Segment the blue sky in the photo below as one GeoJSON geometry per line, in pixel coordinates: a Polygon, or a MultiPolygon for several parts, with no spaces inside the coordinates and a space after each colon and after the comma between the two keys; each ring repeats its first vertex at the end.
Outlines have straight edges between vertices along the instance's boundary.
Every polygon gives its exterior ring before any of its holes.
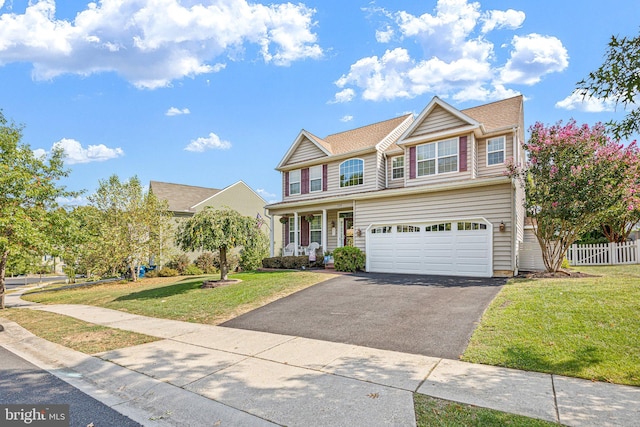
{"type": "Polygon", "coordinates": [[[636,36],[639,29],[638,0],[624,0],[567,2],[544,0],[481,1],[453,0],[404,1],[308,0],[298,3],[250,3],[245,0],[103,0],[98,2],[39,0],[0,0],[0,106],[6,117],[25,126],[23,140],[41,155],[58,143],[65,149],[70,175],[63,183],[71,190],[88,190],[84,197],[96,190],[99,181],[116,173],[122,180],[137,175],[144,183],[153,180],[218,188],[243,180],[269,201],[281,200],[281,177],[274,169],[302,128],[322,137],[410,112],[419,113],[436,94],[457,108],[465,108],[523,93],[527,128],[537,120],[548,124],[573,117],[580,122],[593,123],[623,116],[614,107],[595,100],[586,104],[571,96],[577,82],[601,64],[610,35],[636,36]]]}

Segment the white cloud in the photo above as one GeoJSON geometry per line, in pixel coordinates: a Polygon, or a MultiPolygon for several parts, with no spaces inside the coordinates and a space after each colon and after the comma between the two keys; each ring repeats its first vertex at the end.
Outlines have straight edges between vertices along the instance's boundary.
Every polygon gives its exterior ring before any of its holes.
{"type": "Polygon", "coordinates": [[[4,0],[0,0],[0,8],[2,8],[4,4],[5,1],[4,0]]]}
{"type": "Polygon", "coordinates": [[[210,133],[208,137],[200,137],[192,141],[186,146],[184,150],[194,152],[204,152],[209,150],[216,149],[223,150],[230,149],[232,145],[230,142],[221,140],[216,134],[210,133]]]}
{"type": "Polygon", "coordinates": [[[84,196],[76,196],[74,197],[60,197],[56,199],[56,201],[59,205],[68,206],[85,206],[89,204],[89,203],[88,199],[84,196]]]}
{"type": "Polygon", "coordinates": [[[342,122],[348,122],[352,121],[354,117],[351,115],[345,115],[339,120],[342,122]]]}
{"type": "Polygon", "coordinates": [[[46,150],[42,149],[36,149],[32,151],[35,157],[40,159],[45,158],[48,154],[48,152],[46,150]]]}
{"type": "Polygon", "coordinates": [[[256,191],[259,195],[269,203],[274,203],[278,201],[277,196],[276,194],[268,192],[267,190],[260,188],[259,187],[256,191]]]}
{"type": "Polygon", "coordinates": [[[170,107],[165,114],[167,116],[186,115],[190,114],[190,110],[187,108],[180,109],[175,107],[170,107]]]}
{"type": "Polygon", "coordinates": [[[395,32],[393,28],[389,26],[387,26],[385,30],[377,30],[376,33],[376,41],[380,43],[389,43],[391,40],[395,32]]]}
{"type": "Polygon", "coordinates": [[[482,19],[484,23],[481,30],[482,33],[486,33],[491,31],[496,28],[501,29],[501,28],[516,29],[521,26],[525,19],[525,13],[521,11],[518,11],[511,9],[505,11],[494,10],[486,12],[482,19]]]}
{"type": "Polygon", "coordinates": [[[511,53],[511,56],[500,73],[500,81],[503,83],[517,83],[531,85],[538,83],[545,74],[562,71],[568,67],[568,54],[566,49],[560,40],[552,36],[545,36],[534,33],[523,37],[518,36],[514,36],[512,42],[513,49],[511,53]]]}
{"type": "Polygon", "coordinates": [[[170,0],[104,0],[90,3],[71,20],[55,19],[56,5],[54,0],[32,0],[23,14],[0,14],[0,65],[15,62],[29,62],[33,64],[33,77],[41,81],[64,74],[88,75],[100,72],[116,72],[139,88],[154,88],[167,86],[175,79],[220,71],[226,64],[216,58],[241,59],[247,48],[257,47],[260,55],[265,62],[286,66],[297,60],[322,57],[323,52],[313,31],[315,10],[300,4],[285,3],[268,5],[249,3],[245,0],[223,0],[215,2],[206,2],[170,0]]]}
{"type": "Polygon", "coordinates": [[[59,141],[54,143],[52,148],[61,148],[65,154],[65,162],[68,164],[74,164],[94,162],[100,162],[120,157],[124,155],[124,151],[120,148],[109,148],[103,144],[95,145],[89,145],[85,149],[81,143],[73,139],[64,138],[59,141]]]}
{"type": "MultiPolygon", "coordinates": [[[[533,34],[513,37],[512,43],[498,49],[510,49],[510,58],[503,63],[499,63],[494,44],[490,37],[493,30],[513,30],[521,27],[525,19],[524,12],[511,9],[482,11],[480,3],[467,0],[439,0],[433,13],[427,13],[417,16],[405,11],[390,12],[383,9],[367,9],[390,21],[385,31],[399,34],[403,43],[410,41],[419,45],[420,56],[402,46],[389,49],[381,56],[377,55],[362,58],[353,63],[347,73],[342,75],[335,83],[340,90],[335,96],[337,101],[350,88],[349,101],[359,95],[366,100],[389,100],[397,98],[411,98],[428,93],[463,101],[469,100],[488,101],[518,94],[516,90],[505,87],[506,84],[536,84],[545,74],[564,71],[568,64],[568,55],[561,41],[555,37],[533,34]]],[[[391,41],[377,31],[376,38],[379,42],[391,41]]]]}
{"type": "Polygon", "coordinates": [[[338,103],[344,103],[349,102],[353,99],[355,95],[355,91],[351,88],[347,88],[335,94],[334,100],[328,102],[331,104],[338,103]]]}
{"type": "Polygon", "coordinates": [[[592,97],[583,97],[579,92],[575,92],[555,104],[555,107],[568,110],[574,110],[586,112],[594,112],[615,111],[615,103],[610,100],[603,100],[592,97]]]}

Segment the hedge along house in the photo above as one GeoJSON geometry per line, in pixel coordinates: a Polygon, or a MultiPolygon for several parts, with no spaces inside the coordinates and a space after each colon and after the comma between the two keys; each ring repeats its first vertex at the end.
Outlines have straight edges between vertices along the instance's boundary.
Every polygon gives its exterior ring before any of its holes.
{"type": "Polygon", "coordinates": [[[305,253],[305,248],[315,241],[327,252],[349,244],[366,251],[366,270],[373,272],[428,274],[442,274],[485,277],[515,275],[518,270],[518,251],[523,238],[524,213],[522,188],[505,175],[507,160],[524,161],[522,145],[524,134],[523,98],[518,96],[460,111],[435,96],[417,117],[406,115],[322,138],[302,129],[276,168],[282,175],[283,201],[266,206],[270,215],[284,217],[283,243],[293,250],[294,254],[305,253]]]}
{"type": "MultiPolygon", "coordinates": [[[[210,188],[170,183],[150,181],[150,191],[161,200],[166,200],[170,211],[177,225],[180,221],[191,217],[205,208],[210,206],[218,209],[227,207],[237,211],[242,215],[260,219],[261,229],[265,234],[279,236],[275,239],[271,238],[271,244],[281,248],[282,225],[278,222],[270,222],[265,216],[264,206],[267,202],[244,182],[239,181],[222,189],[210,188]]],[[[193,259],[196,254],[191,254],[193,259]]]]}

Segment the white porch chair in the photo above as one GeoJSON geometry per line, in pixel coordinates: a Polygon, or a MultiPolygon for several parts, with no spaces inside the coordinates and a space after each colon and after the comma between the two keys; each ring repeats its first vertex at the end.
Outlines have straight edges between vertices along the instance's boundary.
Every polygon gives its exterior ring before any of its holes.
{"type": "Polygon", "coordinates": [[[292,256],[294,255],[295,245],[294,243],[290,243],[286,245],[283,250],[283,256],[292,256]]]}
{"type": "Polygon", "coordinates": [[[312,257],[314,262],[316,259],[316,251],[320,246],[320,244],[316,242],[312,242],[312,244],[311,242],[307,248],[306,253],[310,257],[310,261],[312,257]]]}

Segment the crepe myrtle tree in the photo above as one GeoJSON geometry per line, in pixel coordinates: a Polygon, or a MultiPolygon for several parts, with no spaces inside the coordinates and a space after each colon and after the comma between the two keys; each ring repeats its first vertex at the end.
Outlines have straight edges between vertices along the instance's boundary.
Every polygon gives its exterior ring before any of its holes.
{"type": "Polygon", "coordinates": [[[549,127],[537,121],[530,129],[530,139],[523,145],[528,154],[528,162],[523,165],[508,164],[508,174],[519,181],[526,189],[525,207],[528,215],[533,218],[534,231],[541,248],[545,266],[548,272],[558,272],[569,247],[583,234],[600,226],[611,213],[622,206],[629,212],[640,206],[640,189],[638,177],[638,150],[634,142],[626,146],[613,142],[606,134],[603,124],[578,126],[573,119],[564,125],[561,121],[549,127]]]}
{"type": "Polygon", "coordinates": [[[55,149],[46,157],[37,157],[28,145],[21,143],[22,135],[22,127],[8,122],[0,109],[0,309],[4,308],[6,268],[12,257],[26,257],[30,255],[41,255],[52,249],[52,243],[57,235],[65,231],[60,228],[61,222],[56,200],[60,197],[68,197],[77,195],[77,193],[67,191],[59,184],[59,180],[68,174],[63,165],[64,152],[60,149],[55,149]]]}
{"type": "Polygon", "coordinates": [[[218,251],[220,258],[220,280],[227,280],[228,274],[228,266],[227,255],[229,251],[235,248],[247,245],[257,238],[261,232],[255,218],[243,216],[238,212],[229,208],[216,209],[212,207],[207,207],[179,225],[176,237],[176,243],[183,251],[218,251]]]}

